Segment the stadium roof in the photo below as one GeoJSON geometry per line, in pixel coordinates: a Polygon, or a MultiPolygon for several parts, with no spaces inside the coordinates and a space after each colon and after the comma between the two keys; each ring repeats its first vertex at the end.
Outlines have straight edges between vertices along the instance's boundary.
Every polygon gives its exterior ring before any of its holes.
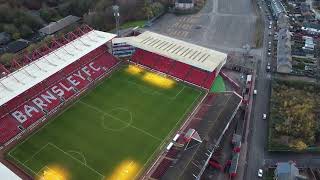
{"type": "Polygon", "coordinates": [[[54,51],[38,59],[14,72],[0,79],[0,106],[4,104],[25,91],[52,75],[59,71],[70,64],[76,61],[93,50],[109,41],[117,35],[104,32],[93,30],[76,39],[54,51]]]}
{"type": "Polygon", "coordinates": [[[14,173],[4,165],[1,162],[0,164],[0,174],[1,180],[21,180],[21,178],[14,173]]]}
{"type": "Polygon", "coordinates": [[[126,37],[127,43],[135,47],[167,57],[199,68],[210,72],[214,71],[221,63],[225,63],[227,56],[227,54],[216,51],[203,47],[194,44],[179,40],[166,36],[155,33],[148,31],[146,31],[141,34],[137,36],[130,37],[126,37]]]}

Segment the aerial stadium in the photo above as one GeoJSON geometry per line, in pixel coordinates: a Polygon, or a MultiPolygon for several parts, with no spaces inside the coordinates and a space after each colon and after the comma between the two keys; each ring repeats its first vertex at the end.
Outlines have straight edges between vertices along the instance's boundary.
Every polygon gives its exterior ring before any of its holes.
{"type": "Polygon", "coordinates": [[[221,137],[240,105],[242,99],[237,93],[211,94],[209,90],[227,59],[227,54],[148,31],[139,32],[127,37],[118,37],[113,34],[95,30],[84,24],[74,31],[53,40],[46,45],[13,61],[9,67],[0,66],[0,140],[1,162],[15,172],[23,177],[42,180],[53,179],[63,180],[68,179],[119,179],[123,180],[136,179],[199,179],[221,137]],[[216,121],[224,122],[216,127],[216,121]]]}

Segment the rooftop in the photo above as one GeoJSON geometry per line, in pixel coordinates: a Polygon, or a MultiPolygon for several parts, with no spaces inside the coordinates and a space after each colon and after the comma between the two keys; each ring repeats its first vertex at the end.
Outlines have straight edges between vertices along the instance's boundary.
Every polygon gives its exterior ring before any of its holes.
{"type": "Polygon", "coordinates": [[[40,29],[39,32],[44,34],[49,35],[54,33],[74,23],[80,20],[80,18],[75,16],[69,15],[70,16],[66,16],[66,17],[55,22],[53,22],[46,26],[40,29]]]}
{"type": "Polygon", "coordinates": [[[212,72],[220,65],[225,63],[227,56],[227,54],[213,50],[200,46],[190,43],[176,39],[149,31],[146,31],[137,36],[128,37],[124,38],[128,44],[141,49],[158,54],[162,56],[170,58],[181,62],[207,71],[212,72]]]}
{"type": "Polygon", "coordinates": [[[38,59],[14,72],[0,79],[0,106],[6,103],[15,97],[32,87],[39,83],[45,79],[59,71],[70,64],[76,61],[93,50],[111,40],[116,35],[104,32],[98,31],[93,30],[76,39],[72,41],[60,48],[55,50],[54,53],[50,53],[38,59]]]}

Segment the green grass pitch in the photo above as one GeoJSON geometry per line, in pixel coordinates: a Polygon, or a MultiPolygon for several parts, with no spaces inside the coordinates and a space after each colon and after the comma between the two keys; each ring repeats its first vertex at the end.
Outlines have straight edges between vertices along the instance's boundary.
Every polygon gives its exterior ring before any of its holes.
{"type": "Polygon", "coordinates": [[[127,73],[124,67],[115,72],[108,78],[102,82],[94,89],[82,97],[53,120],[49,121],[46,125],[31,135],[25,140],[13,148],[6,156],[16,163],[22,168],[32,175],[37,176],[42,175],[43,171],[53,166],[58,166],[62,168],[67,172],[69,179],[73,179],[78,180],[82,179],[87,180],[109,179],[119,168],[123,162],[129,161],[137,166],[137,171],[131,176],[135,176],[149,164],[152,159],[155,158],[161,147],[167,144],[166,138],[178,128],[186,117],[186,113],[192,109],[203,96],[204,92],[179,82],[178,82],[170,89],[164,89],[148,83],[142,80],[142,77],[146,71],[138,75],[134,75],[127,73]]]}

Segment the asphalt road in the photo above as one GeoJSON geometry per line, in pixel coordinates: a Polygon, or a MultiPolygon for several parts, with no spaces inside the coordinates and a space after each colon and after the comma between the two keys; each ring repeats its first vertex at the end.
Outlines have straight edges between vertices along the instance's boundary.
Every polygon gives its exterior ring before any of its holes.
{"type": "Polygon", "coordinates": [[[257,19],[250,0],[207,0],[205,7],[197,14],[179,16],[172,14],[166,14],[154,23],[154,25],[146,29],[163,34],[207,47],[225,52],[236,51],[243,51],[242,47],[247,44],[253,45],[253,38],[255,30],[256,19],[257,19]]]}
{"type": "MultiPolygon", "coordinates": [[[[252,110],[250,126],[250,133],[248,147],[248,155],[247,166],[245,176],[243,179],[251,180],[258,179],[257,173],[259,168],[263,169],[264,165],[265,152],[267,145],[268,117],[265,121],[262,117],[265,112],[269,118],[269,102],[271,90],[271,74],[266,71],[266,66],[269,61],[270,63],[270,58],[267,54],[268,42],[272,40],[268,34],[270,30],[268,28],[269,23],[266,19],[265,22],[264,41],[263,46],[262,57],[258,64],[257,71],[256,83],[257,95],[255,95],[254,100],[252,106],[252,110]]],[[[263,11],[263,17],[265,14],[263,11]]]]}

